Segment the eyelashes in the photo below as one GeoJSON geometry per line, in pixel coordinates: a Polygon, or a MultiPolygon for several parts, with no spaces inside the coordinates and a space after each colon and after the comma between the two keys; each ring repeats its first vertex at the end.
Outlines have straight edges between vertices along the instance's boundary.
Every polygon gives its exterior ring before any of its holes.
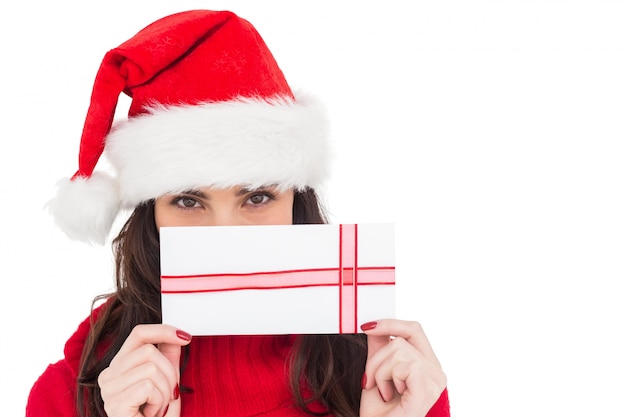
{"type": "MultiPolygon", "coordinates": [[[[270,190],[265,189],[261,190],[252,190],[250,191],[242,190],[241,195],[235,198],[242,198],[242,206],[249,206],[253,208],[261,207],[277,199],[278,195],[270,190]]],[[[199,193],[194,191],[190,191],[171,197],[169,204],[174,207],[183,210],[191,210],[203,208],[204,206],[202,199],[210,200],[210,198],[203,195],[202,197],[195,195],[199,193]]]]}
{"type": "Polygon", "coordinates": [[[196,198],[185,195],[181,195],[172,198],[169,204],[183,210],[190,210],[196,208],[201,205],[196,198]]]}
{"type": "Polygon", "coordinates": [[[273,193],[268,191],[255,191],[246,196],[246,202],[249,201],[254,205],[260,205],[268,203],[270,201],[276,200],[277,196],[273,193]],[[256,198],[258,200],[259,196],[263,200],[259,201],[255,201],[256,198]]]}

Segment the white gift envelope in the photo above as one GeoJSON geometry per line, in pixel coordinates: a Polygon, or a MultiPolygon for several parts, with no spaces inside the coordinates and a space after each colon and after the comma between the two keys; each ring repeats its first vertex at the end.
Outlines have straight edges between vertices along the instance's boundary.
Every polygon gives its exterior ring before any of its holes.
{"type": "Polygon", "coordinates": [[[394,228],[392,223],[369,224],[176,227],[160,228],[162,321],[196,335],[283,334],[321,334],[358,333],[363,323],[384,318],[395,318],[395,273],[394,228]]]}

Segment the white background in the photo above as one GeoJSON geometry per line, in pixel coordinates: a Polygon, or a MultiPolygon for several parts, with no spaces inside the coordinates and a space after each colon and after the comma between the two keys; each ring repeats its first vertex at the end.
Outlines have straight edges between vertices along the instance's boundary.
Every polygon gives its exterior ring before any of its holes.
{"type": "Polygon", "coordinates": [[[1,17],[0,253],[2,266],[0,367],[0,413],[4,416],[22,416],[29,387],[49,363],[61,358],[63,344],[87,313],[93,296],[113,289],[110,250],[68,241],[54,226],[42,206],[54,194],[56,180],[75,173],[78,141],[95,73],[104,54],[159,16],[189,8],[231,9],[253,22],[269,45],[291,84],[323,96],[331,113],[337,164],[326,196],[334,222],[395,221],[397,228],[398,317],[421,321],[447,372],[453,416],[553,416],[626,415],[624,400],[626,365],[624,282],[626,267],[626,153],[624,146],[626,103],[626,7],[623,1],[292,1],[117,1],[40,1],[3,3],[1,17]]]}

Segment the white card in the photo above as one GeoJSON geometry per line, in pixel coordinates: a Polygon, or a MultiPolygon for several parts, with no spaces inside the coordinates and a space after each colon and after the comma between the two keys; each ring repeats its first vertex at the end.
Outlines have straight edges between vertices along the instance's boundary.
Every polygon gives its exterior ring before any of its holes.
{"type": "Polygon", "coordinates": [[[164,227],[160,228],[162,315],[163,323],[174,325],[194,335],[283,334],[328,334],[361,332],[359,326],[365,322],[395,317],[395,260],[393,223],[374,224],[181,227],[164,227]]]}

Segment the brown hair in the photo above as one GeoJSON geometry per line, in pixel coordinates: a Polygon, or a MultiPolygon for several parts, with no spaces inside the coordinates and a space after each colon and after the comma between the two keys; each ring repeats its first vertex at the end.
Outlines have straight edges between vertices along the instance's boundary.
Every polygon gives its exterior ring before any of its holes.
{"type": "MultiPolygon", "coordinates": [[[[77,407],[80,417],[106,417],[97,378],[110,363],[136,324],[161,323],[160,302],[159,239],[154,217],[154,201],[148,201],[135,209],[113,242],[116,266],[117,292],[98,296],[93,303],[106,299],[109,304],[93,321],[89,335],[84,347],[78,377],[77,407]]],[[[290,383],[296,405],[311,415],[319,415],[310,410],[308,404],[318,400],[326,405],[330,413],[337,417],[358,417],[361,392],[360,380],[364,371],[367,348],[366,340],[363,334],[349,335],[299,335],[289,357],[290,383]],[[309,385],[313,394],[311,398],[303,398],[300,388],[303,384],[309,385]]],[[[321,224],[328,223],[324,211],[314,190],[308,189],[294,194],[293,224],[321,224]]]]}

